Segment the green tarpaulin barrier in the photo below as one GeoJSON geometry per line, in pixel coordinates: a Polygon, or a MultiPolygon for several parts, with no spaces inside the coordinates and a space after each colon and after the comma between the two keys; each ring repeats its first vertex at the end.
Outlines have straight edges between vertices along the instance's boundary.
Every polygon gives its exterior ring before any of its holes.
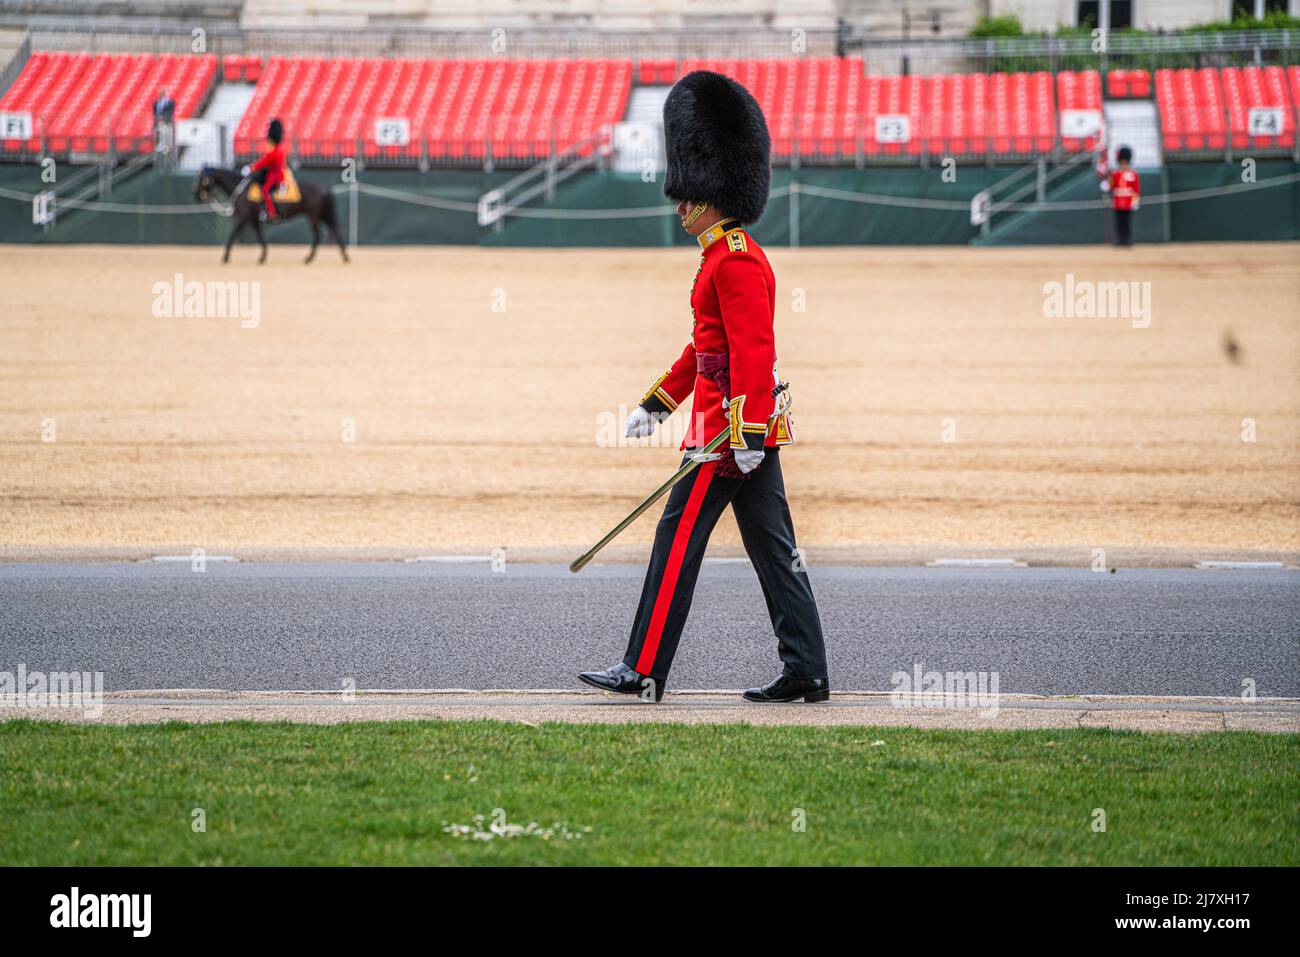
{"type": "MultiPolygon", "coordinates": [[[[333,185],[343,235],[364,244],[470,244],[547,247],[663,246],[693,242],[680,229],[658,181],[605,171],[583,171],[558,184],[552,201],[537,199],[496,225],[479,226],[477,212],[479,197],[513,179],[516,172],[363,169],[356,184],[343,181],[340,171],[306,169],[299,178],[333,185]]],[[[987,237],[970,223],[969,201],[1017,168],[933,167],[928,169],[884,167],[862,169],[816,168],[774,170],[772,200],[752,232],[767,245],[863,245],[1097,243],[1107,240],[1109,212],[1100,208],[1014,211],[999,216],[987,237]]],[[[62,209],[50,229],[32,225],[31,195],[48,188],[36,164],[0,166],[0,242],[222,244],[232,220],[193,200],[194,174],[146,170],[115,184],[112,192],[85,209],[62,209]]],[[[1144,203],[1134,220],[1138,242],[1300,239],[1300,183],[1258,188],[1272,178],[1295,176],[1300,165],[1281,159],[1254,164],[1255,187],[1242,181],[1243,167],[1235,163],[1182,163],[1144,172],[1144,203]],[[1172,194],[1205,191],[1211,194],[1162,205],[1151,200],[1166,190],[1172,194]]],[[[1083,168],[1052,187],[1047,202],[1095,202],[1100,196],[1092,171],[1083,168]]],[[[302,244],[310,237],[305,221],[297,220],[265,230],[270,242],[302,244]]]]}

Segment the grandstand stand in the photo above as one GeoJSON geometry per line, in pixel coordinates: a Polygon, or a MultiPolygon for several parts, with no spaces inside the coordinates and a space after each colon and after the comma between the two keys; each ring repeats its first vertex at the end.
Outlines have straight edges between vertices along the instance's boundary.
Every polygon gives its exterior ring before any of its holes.
{"type": "Polygon", "coordinates": [[[262,67],[262,57],[254,55],[228,54],[222,58],[222,80],[227,83],[240,82],[256,83],[260,78],[262,67]]]}
{"type": "MultiPolygon", "coordinates": [[[[616,58],[512,59],[271,57],[240,52],[223,55],[115,54],[24,50],[25,64],[0,102],[0,112],[32,116],[32,131],[0,142],[4,153],[115,155],[152,149],[152,103],[160,87],[172,93],[178,120],[199,115],[217,83],[237,84],[249,101],[234,131],[234,152],[241,159],[258,154],[269,118],[284,119],[295,161],[332,164],[347,156],[388,164],[525,165],[570,149],[581,158],[613,149],[602,131],[624,120],[633,84],[663,88],[693,69],[711,69],[730,75],[752,91],[766,113],[777,163],[915,162],[938,156],[990,162],[1033,158],[1059,149],[1074,153],[1099,149],[1103,134],[1103,76],[1096,70],[868,75],[861,57],[820,56],[718,59],[616,58]]],[[[1221,155],[1228,151],[1296,152],[1296,103],[1300,101],[1300,65],[1145,70],[1115,68],[1104,75],[1109,106],[1142,106],[1167,155],[1221,155]]]]}
{"type": "Polygon", "coordinates": [[[675,60],[667,59],[642,59],[638,64],[637,81],[640,85],[671,85],[678,76],[677,64],[675,60]]]}
{"type": "Polygon", "coordinates": [[[1143,69],[1126,70],[1122,69],[1110,70],[1107,76],[1107,87],[1109,95],[1114,98],[1149,98],[1151,94],[1151,80],[1150,71],[1143,69]]]}
{"type": "Polygon", "coordinates": [[[1164,148],[1167,153],[1219,153],[1229,149],[1271,150],[1292,148],[1295,144],[1295,100],[1300,69],[1289,67],[1290,75],[1279,66],[1251,67],[1164,69],[1156,71],[1156,100],[1160,111],[1164,148]]]}
{"type": "MultiPolygon", "coordinates": [[[[272,58],[266,64],[253,99],[235,134],[235,152],[244,158],[258,152],[267,122],[275,115],[286,121],[294,154],[310,163],[359,154],[371,161],[477,162],[489,156],[496,162],[530,162],[568,148],[623,118],[633,77],[642,85],[667,85],[691,70],[710,69],[730,75],[752,91],[767,115],[776,161],[835,161],[854,156],[905,159],[938,154],[962,157],[1028,157],[1052,150],[1057,142],[1057,109],[1051,73],[867,76],[860,57],[644,60],[634,68],[630,60],[415,60],[272,58]],[[404,119],[407,133],[399,143],[376,141],[377,119],[404,119]]],[[[1061,92],[1073,109],[1101,110],[1100,78],[1096,72],[1061,75],[1061,92]]],[[[247,76],[248,63],[227,57],[222,69],[227,76],[247,76]]],[[[1096,137],[1070,142],[1071,149],[1092,148],[1096,137]]]]}
{"type": "Polygon", "coordinates": [[[872,159],[919,157],[924,154],[960,157],[1025,156],[1051,150],[1056,140],[1056,112],[1049,73],[981,74],[941,74],[918,76],[867,76],[860,57],[765,60],[700,60],[683,62],[681,70],[712,69],[734,77],[753,92],[769,118],[775,159],[830,159],[859,154],[872,159]]]}
{"type": "Polygon", "coordinates": [[[439,161],[478,161],[490,154],[495,160],[533,160],[587,140],[622,117],[631,85],[631,60],[417,60],[272,58],[267,64],[235,137],[236,154],[247,157],[261,149],[261,136],[272,115],[284,120],[293,152],[310,161],[356,155],[358,147],[367,160],[410,161],[421,157],[439,161]],[[376,141],[376,119],[400,118],[406,121],[406,135],[389,142],[376,141]]]}
{"type": "Polygon", "coordinates": [[[1228,113],[1228,127],[1232,148],[1237,149],[1288,147],[1294,144],[1295,130],[1287,95],[1285,73],[1280,66],[1262,67],[1224,67],[1221,72],[1225,101],[1228,113]],[[1274,127],[1269,117],[1264,117],[1264,126],[1258,126],[1252,131],[1250,113],[1251,109],[1267,111],[1275,110],[1280,122],[1274,127]],[[1260,133],[1267,128],[1271,133],[1260,133]]]}
{"type": "Polygon", "coordinates": [[[859,58],[812,57],[795,60],[773,59],[685,60],[677,72],[679,76],[697,69],[713,70],[732,77],[752,92],[765,113],[772,136],[774,156],[779,160],[788,160],[797,154],[803,158],[851,155],[855,153],[860,135],[859,118],[865,81],[863,61],[859,58]]]}
{"type": "MultiPolygon", "coordinates": [[[[1057,76],[1057,100],[1060,112],[1079,111],[1087,113],[1100,112],[1102,108],[1102,102],[1100,74],[1096,71],[1061,71],[1057,76]]],[[[1062,147],[1069,152],[1095,149],[1099,142],[1099,136],[1095,134],[1078,137],[1062,137],[1062,147]]]]}
{"type": "Polygon", "coordinates": [[[1165,152],[1182,150],[1199,151],[1207,149],[1219,151],[1226,146],[1225,125],[1218,71],[1212,68],[1186,69],[1161,69],[1156,72],[1157,103],[1161,113],[1165,152]]]}
{"type": "Polygon", "coordinates": [[[102,54],[35,51],[0,102],[0,112],[32,114],[32,136],[27,140],[4,140],[0,144],[6,152],[44,152],[48,155],[130,153],[150,151],[153,147],[152,105],[160,88],[168,91],[175,103],[175,119],[196,116],[210,92],[217,72],[216,57],[200,55],[102,54]]]}

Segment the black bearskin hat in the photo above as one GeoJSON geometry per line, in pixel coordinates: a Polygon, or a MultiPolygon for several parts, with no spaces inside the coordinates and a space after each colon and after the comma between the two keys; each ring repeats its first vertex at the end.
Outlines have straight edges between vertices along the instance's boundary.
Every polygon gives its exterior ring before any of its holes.
{"type": "Polygon", "coordinates": [[[278,145],[282,142],[284,133],[283,126],[279,118],[274,118],[270,121],[267,132],[266,137],[270,142],[278,145]]]}
{"type": "Polygon", "coordinates": [[[1127,146],[1121,146],[1116,153],[1118,162],[1131,162],[1133,154],[1131,148],[1127,146]]]}
{"type": "Polygon", "coordinates": [[[664,192],[670,199],[712,204],[725,214],[748,224],[760,219],[767,202],[771,181],[770,138],[763,112],[750,92],[731,78],[709,71],[694,71],[681,78],[671,90],[663,106],[667,164],[664,192]]]}

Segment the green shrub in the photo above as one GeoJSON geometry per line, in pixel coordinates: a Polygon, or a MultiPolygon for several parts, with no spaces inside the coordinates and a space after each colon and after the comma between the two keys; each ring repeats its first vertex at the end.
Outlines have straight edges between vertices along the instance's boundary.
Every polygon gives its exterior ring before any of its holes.
{"type": "Polygon", "coordinates": [[[1016,37],[1023,36],[1024,32],[1019,17],[1013,13],[999,16],[981,16],[968,35],[974,38],[1001,37],[1016,37]]]}

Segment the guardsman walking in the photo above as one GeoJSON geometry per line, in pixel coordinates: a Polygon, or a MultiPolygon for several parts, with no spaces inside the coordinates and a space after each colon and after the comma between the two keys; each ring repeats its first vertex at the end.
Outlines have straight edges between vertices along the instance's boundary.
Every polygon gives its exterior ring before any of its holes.
{"type": "Polygon", "coordinates": [[[693,336],[677,360],[655,381],[627,421],[628,436],[646,437],[693,392],[693,413],[683,445],[688,458],[726,429],[730,440],[671,490],[659,526],[624,660],[607,670],[580,674],[580,680],[602,689],[660,700],[687,616],[709,535],[730,503],[746,550],[757,574],[775,633],[783,673],[766,685],[745,691],[743,697],[755,702],[827,701],[829,686],[822,629],[806,568],[796,545],[781,472],[780,448],[795,441],[789,415],[778,399],[785,387],[777,380],[774,332],[775,279],[765,254],[743,227],[761,217],[770,189],[770,139],[763,113],[751,94],[737,82],[714,72],[698,71],[684,76],[672,89],[663,107],[668,169],[663,192],[674,201],[684,229],[698,240],[702,256],[691,293],[693,336]]]}

